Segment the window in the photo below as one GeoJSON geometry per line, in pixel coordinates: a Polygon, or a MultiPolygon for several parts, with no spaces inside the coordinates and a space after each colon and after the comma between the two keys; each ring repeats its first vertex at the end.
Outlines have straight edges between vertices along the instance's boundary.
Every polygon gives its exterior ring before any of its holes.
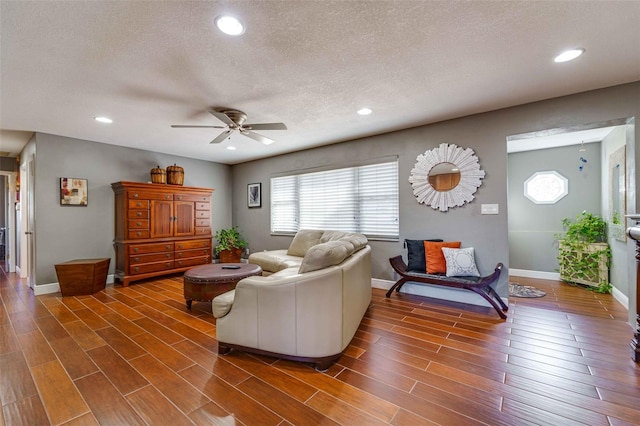
{"type": "Polygon", "coordinates": [[[527,179],[524,184],[524,195],[529,199],[536,204],[554,204],[564,197],[568,194],[568,180],[556,171],[544,171],[540,172],[536,172],[527,179]]]}
{"type": "Polygon", "coordinates": [[[398,169],[397,161],[325,171],[271,178],[271,233],[293,234],[300,229],[327,229],[361,233],[370,238],[386,238],[397,239],[399,235],[398,169]]]}

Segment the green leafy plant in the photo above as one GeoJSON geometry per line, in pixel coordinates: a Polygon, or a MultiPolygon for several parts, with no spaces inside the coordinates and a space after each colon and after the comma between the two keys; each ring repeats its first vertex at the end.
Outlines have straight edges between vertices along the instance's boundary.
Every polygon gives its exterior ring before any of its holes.
{"type": "Polygon", "coordinates": [[[606,280],[602,280],[596,287],[589,287],[588,289],[595,292],[604,294],[608,294],[612,292],[612,290],[613,286],[608,282],[606,280]]]}
{"type": "Polygon", "coordinates": [[[593,286],[594,291],[605,293],[611,291],[611,284],[609,284],[606,275],[603,280],[602,275],[607,274],[611,259],[611,251],[606,241],[606,222],[599,216],[584,211],[574,220],[566,218],[561,221],[566,231],[564,234],[556,234],[555,237],[560,241],[558,255],[561,277],[566,282],[588,283],[593,286]]]}
{"type": "Polygon", "coordinates": [[[606,222],[599,216],[584,211],[577,216],[574,222],[568,218],[564,218],[562,221],[562,226],[566,229],[564,237],[562,234],[556,234],[556,238],[561,237],[565,240],[586,243],[606,242],[606,222]]]}
{"type": "Polygon", "coordinates": [[[227,250],[241,249],[247,246],[248,243],[246,242],[238,230],[237,226],[226,229],[221,229],[215,232],[214,237],[217,241],[215,249],[216,254],[218,254],[222,251],[227,250]]]}

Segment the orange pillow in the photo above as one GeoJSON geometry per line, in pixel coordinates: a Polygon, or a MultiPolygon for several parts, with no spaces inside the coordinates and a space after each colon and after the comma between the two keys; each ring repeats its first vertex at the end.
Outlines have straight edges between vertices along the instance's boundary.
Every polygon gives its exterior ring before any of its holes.
{"type": "Polygon", "coordinates": [[[460,248],[461,243],[460,241],[454,242],[436,242],[424,241],[426,266],[426,272],[429,274],[446,273],[447,269],[446,266],[446,262],[442,251],[442,247],[455,248],[460,248]]]}

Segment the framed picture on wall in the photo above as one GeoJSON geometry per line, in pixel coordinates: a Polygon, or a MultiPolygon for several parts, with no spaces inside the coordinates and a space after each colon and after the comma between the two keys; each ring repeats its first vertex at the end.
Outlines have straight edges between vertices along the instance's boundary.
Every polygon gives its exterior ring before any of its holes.
{"type": "Polygon", "coordinates": [[[261,207],[261,183],[252,183],[247,185],[247,193],[248,207],[251,208],[261,207]]]}
{"type": "Polygon", "coordinates": [[[60,204],[67,206],[88,206],[88,179],[65,177],[60,177],[60,204]]]}

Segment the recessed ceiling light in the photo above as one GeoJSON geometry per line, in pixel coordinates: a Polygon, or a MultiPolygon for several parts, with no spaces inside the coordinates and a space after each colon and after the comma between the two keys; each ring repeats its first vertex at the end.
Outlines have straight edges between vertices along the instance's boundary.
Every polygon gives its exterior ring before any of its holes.
{"type": "Polygon", "coordinates": [[[98,116],[93,118],[95,119],[95,120],[102,123],[112,123],[113,121],[113,120],[107,117],[102,116],[98,116]]]}
{"type": "Polygon", "coordinates": [[[220,16],[215,19],[216,26],[220,29],[219,30],[226,34],[234,36],[243,34],[245,30],[244,26],[240,20],[234,17],[226,15],[227,16],[220,16]]]}
{"type": "Polygon", "coordinates": [[[230,150],[236,150],[236,147],[234,146],[227,146],[227,148],[225,149],[230,150]]]}
{"type": "Polygon", "coordinates": [[[368,115],[372,113],[372,110],[369,108],[365,108],[367,107],[363,108],[362,108],[356,112],[360,115],[368,115]]]}
{"type": "Polygon", "coordinates": [[[581,48],[579,49],[575,49],[567,50],[563,52],[554,58],[554,62],[560,63],[570,61],[582,55],[585,51],[586,50],[581,48]]]}

